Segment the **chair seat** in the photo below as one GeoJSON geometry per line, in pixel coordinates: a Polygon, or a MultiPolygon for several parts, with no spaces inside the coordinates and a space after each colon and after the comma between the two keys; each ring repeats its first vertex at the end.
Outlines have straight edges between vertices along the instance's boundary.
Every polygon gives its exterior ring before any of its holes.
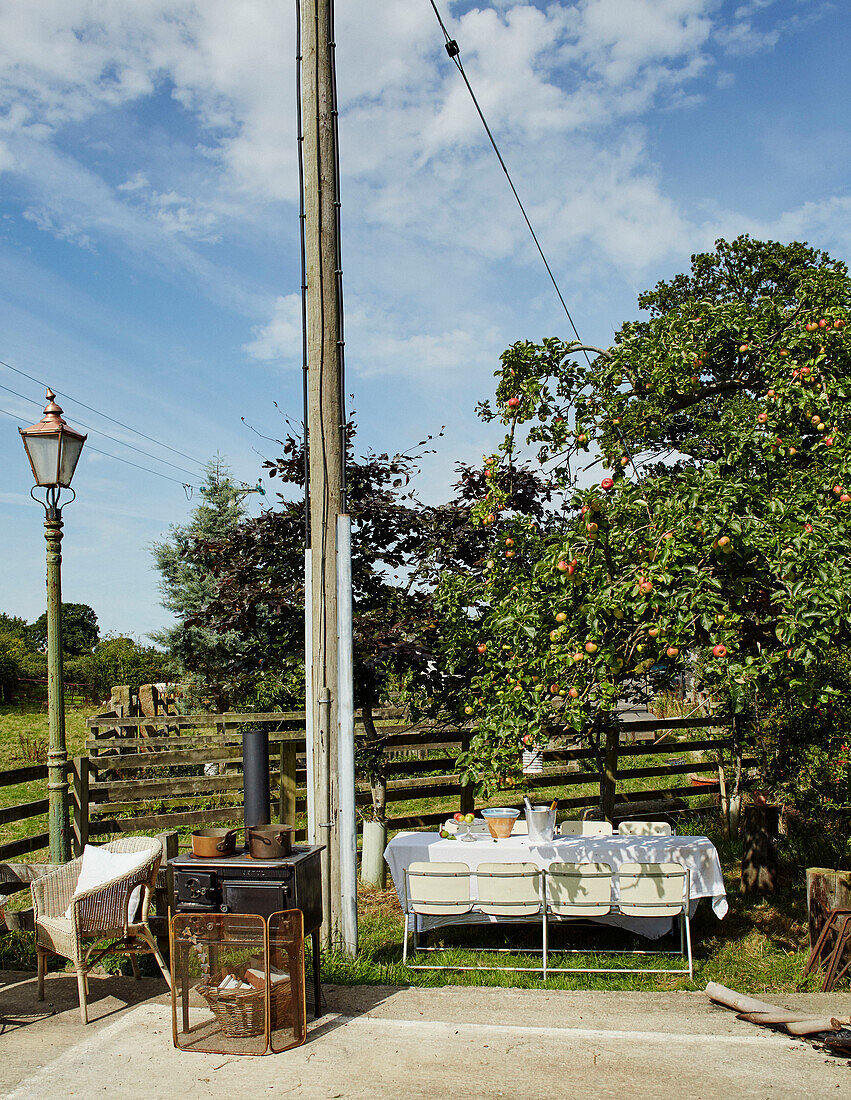
{"type": "MultiPolygon", "coordinates": [[[[72,920],[64,917],[39,917],[36,928],[36,937],[38,943],[60,954],[64,953],[66,947],[71,948],[74,941],[74,928],[72,920]]],[[[91,931],[82,930],[81,935],[84,939],[101,940],[125,939],[123,927],[101,928],[91,931]]],[[[144,928],[143,924],[129,924],[127,932],[127,940],[141,934],[144,928]]],[[[65,956],[73,958],[73,954],[65,956]]]]}

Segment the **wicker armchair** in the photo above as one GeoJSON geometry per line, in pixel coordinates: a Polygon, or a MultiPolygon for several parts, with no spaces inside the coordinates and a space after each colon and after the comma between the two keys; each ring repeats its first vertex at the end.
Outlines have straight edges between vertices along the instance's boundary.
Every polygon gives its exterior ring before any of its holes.
{"type": "Polygon", "coordinates": [[[132,837],[113,841],[104,846],[106,850],[117,853],[139,853],[140,865],[131,872],[74,897],[83,859],[75,859],[31,883],[36,935],[38,970],[38,1000],[44,1000],[44,982],[47,955],[54,954],[73,960],[76,969],[82,1023],[87,1024],[87,972],[106,954],[125,954],[130,956],[135,976],[139,976],[136,954],[154,954],[163,975],[170,987],[170,975],[148,923],[150,904],[162,856],[162,845],[158,839],[147,837],[132,837]],[[134,921],[128,921],[128,908],[132,891],[137,885],[142,887],[139,911],[134,921]],[[73,901],[72,917],[64,916],[73,901]],[[104,940],[110,941],[107,946],[97,947],[104,940]]]}

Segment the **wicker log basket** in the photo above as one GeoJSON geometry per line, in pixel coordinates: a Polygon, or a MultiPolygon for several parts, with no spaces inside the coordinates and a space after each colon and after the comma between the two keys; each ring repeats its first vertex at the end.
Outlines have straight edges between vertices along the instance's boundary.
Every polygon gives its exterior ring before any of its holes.
{"type": "MultiPolygon", "coordinates": [[[[195,986],[213,1013],[224,1034],[231,1038],[254,1037],[265,1033],[265,989],[220,990],[217,986],[204,981],[195,986]]],[[[288,979],[275,982],[270,986],[270,1030],[274,1031],[279,1027],[288,1025],[291,1013],[291,985],[288,979]]]]}

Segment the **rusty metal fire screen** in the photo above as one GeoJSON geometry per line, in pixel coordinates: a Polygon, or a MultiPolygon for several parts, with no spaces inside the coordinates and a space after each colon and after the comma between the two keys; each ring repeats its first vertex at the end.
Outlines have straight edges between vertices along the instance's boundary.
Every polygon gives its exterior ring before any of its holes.
{"type": "Polygon", "coordinates": [[[174,1046],[182,1050],[234,1054],[276,1053],[303,1043],[306,1035],[303,920],[301,910],[287,910],[267,917],[246,914],[178,913],[171,918],[172,1013],[174,1046]]]}

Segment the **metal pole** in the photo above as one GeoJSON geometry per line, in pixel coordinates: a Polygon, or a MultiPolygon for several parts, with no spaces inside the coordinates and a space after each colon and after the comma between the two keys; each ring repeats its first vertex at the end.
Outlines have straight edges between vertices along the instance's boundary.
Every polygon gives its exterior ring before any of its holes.
{"type": "Polygon", "coordinates": [[[304,553],[304,641],[305,663],[305,709],[307,840],[310,845],[318,843],[318,833],[314,784],[315,780],[315,731],[313,693],[312,615],[311,549],[307,547],[304,553]]]}
{"type": "Polygon", "coordinates": [[[356,824],[352,628],[351,527],[351,516],[341,514],[337,519],[338,677],[338,788],[339,808],[338,829],[343,947],[350,954],[356,956],[358,944],[357,903],[357,828],[356,824]]]}
{"type": "Polygon", "coordinates": [[[47,508],[45,523],[46,556],[49,735],[48,768],[49,830],[50,860],[54,863],[65,863],[71,858],[71,848],[65,729],[64,689],[62,658],[61,604],[61,545],[63,525],[59,508],[47,508]]]}
{"type": "Polygon", "coordinates": [[[331,700],[327,687],[318,694],[318,719],[316,743],[316,789],[317,793],[316,810],[318,818],[317,827],[317,841],[326,846],[322,856],[322,876],[323,946],[327,949],[336,946],[337,938],[331,936],[332,916],[339,911],[339,900],[332,890],[331,874],[329,868],[332,853],[331,846],[337,837],[334,818],[331,808],[331,788],[329,768],[328,740],[331,730],[331,700]]]}

